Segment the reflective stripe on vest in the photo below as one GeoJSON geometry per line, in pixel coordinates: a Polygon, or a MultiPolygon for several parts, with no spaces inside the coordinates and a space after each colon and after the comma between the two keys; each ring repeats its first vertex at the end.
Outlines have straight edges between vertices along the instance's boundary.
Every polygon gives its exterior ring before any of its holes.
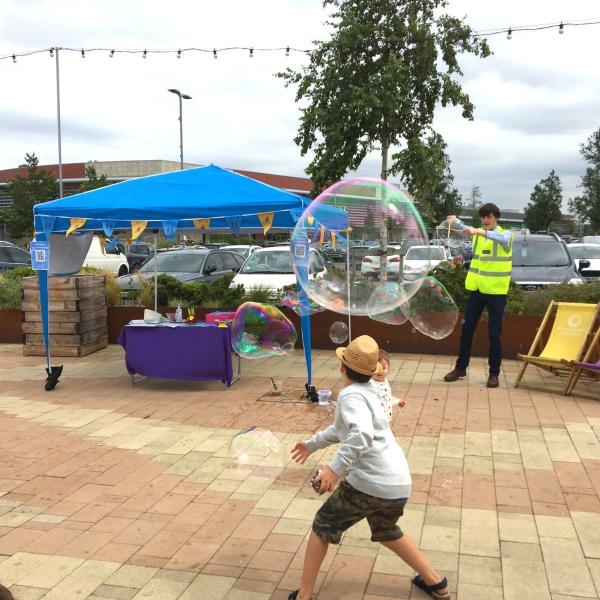
{"type": "MultiPolygon", "coordinates": [[[[508,251],[505,251],[499,243],[490,239],[477,236],[473,244],[473,254],[471,264],[465,282],[466,289],[472,291],[478,290],[482,293],[496,295],[503,295],[508,293],[512,268],[512,238],[508,251]]],[[[504,231],[499,225],[496,230],[500,233],[504,231]]]]}

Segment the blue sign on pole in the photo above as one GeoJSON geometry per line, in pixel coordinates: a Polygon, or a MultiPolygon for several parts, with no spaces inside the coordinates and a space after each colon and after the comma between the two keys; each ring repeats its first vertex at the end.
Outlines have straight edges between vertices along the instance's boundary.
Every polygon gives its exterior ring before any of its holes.
{"type": "Polygon", "coordinates": [[[32,266],[33,269],[39,271],[49,271],[49,252],[50,254],[49,243],[46,241],[33,241],[30,246],[32,266]]]}

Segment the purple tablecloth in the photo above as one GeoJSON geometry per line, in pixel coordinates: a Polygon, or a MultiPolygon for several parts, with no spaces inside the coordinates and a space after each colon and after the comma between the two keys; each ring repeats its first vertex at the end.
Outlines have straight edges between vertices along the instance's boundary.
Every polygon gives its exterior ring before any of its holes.
{"type": "Polygon", "coordinates": [[[124,348],[127,371],[132,375],[137,374],[151,377],[182,380],[221,380],[231,386],[233,375],[230,329],[213,326],[203,327],[199,325],[183,324],[176,327],[158,326],[124,326],[117,341],[124,348]]]}

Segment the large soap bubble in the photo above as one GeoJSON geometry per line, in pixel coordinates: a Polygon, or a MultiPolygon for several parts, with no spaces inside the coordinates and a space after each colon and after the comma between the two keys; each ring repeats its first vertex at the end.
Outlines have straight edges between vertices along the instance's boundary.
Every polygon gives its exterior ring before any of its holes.
{"type": "Polygon", "coordinates": [[[349,332],[347,324],[343,322],[337,321],[332,324],[329,331],[329,336],[332,342],[336,344],[341,344],[345,342],[348,338],[349,332]]]}
{"type": "MultiPolygon", "coordinates": [[[[237,433],[230,442],[227,455],[233,460],[233,467],[237,470],[243,470],[248,475],[254,471],[259,476],[262,469],[283,469],[287,462],[288,457],[284,446],[277,436],[267,429],[251,426],[237,433]]],[[[264,474],[273,475],[272,471],[264,474]]]]}
{"type": "Polygon", "coordinates": [[[406,322],[407,318],[401,310],[401,304],[392,309],[381,313],[376,312],[380,306],[386,306],[392,303],[391,299],[401,297],[402,291],[398,283],[392,281],[388,281],[379,285],[374,291],[369,304],[369,315],[371,319],[393,325],[400,325],[406,322]]]}
{"type": "Polygon", "coordinates": [[[458,318],[458,309],[453,299],[444,286],[434,276],[429,276],[423,282],[419,290],[405,304],[401,305],[401,309],[416,330],[434,339],[442,339],[450,335],[454,329],[458,318]]]}
{"type": "Polygon", "coordinates": [[[282,355],[291,352],[297,339],[297,333],[291,321],[276,307],[253,302],[247,302],[238,307],[232,326],[232,347],[242,358],[257,359],[277,355],[282,355]]]}
{"type": "Polygon", "coordinates": [[[445,245],[452,247],[459,247],[465,244],[465,235],[466,225],[461,220],[456,217],[452,219],[447,219],[435,228],[436,239],[445,245]]]}
{"type": "Polygon", "coordinates": [[[429,266],[406,273],[403,267],[403,257],[409,247],[416,245],[428,245],[428,236],[421,218],[412,201],[394,185],[377,179],[356,178],[338,182],[323,192],[305,210],[292,233],[292,248],[293,266],[299,282],[313,301],[330,310],[343,314],[363,315],[380,314],[392,310],[415,293],[429,270],[429,266]],[[344,259],[334,267],[320,268],[313,255],[328,242],[342,252],[344,259]],[[397,294],[381,296],[377,288],[389,281],[397,282],[397,294]],[[385,249],[380,242],[385,239],[385,249]]]}
{"type": "Polygon", "coordinates": [[[298,291],[285,290],[281,299],[281,304],[293,310],[299,315],[302,316],[308,314],[314,314],[325,310],[323,307],[317,304],[309,298],[306,307],[302,306],[298,291]]]}

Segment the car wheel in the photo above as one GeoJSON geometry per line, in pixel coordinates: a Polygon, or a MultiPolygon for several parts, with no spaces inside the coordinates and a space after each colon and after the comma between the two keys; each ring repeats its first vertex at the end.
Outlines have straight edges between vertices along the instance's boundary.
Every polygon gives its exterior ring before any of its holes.
{"type": "Polygon", "coordinates": [[[120,277],[128,274],[128,269],[125,265],[121,265],[118,272],[118,277],[120,277]]]}

